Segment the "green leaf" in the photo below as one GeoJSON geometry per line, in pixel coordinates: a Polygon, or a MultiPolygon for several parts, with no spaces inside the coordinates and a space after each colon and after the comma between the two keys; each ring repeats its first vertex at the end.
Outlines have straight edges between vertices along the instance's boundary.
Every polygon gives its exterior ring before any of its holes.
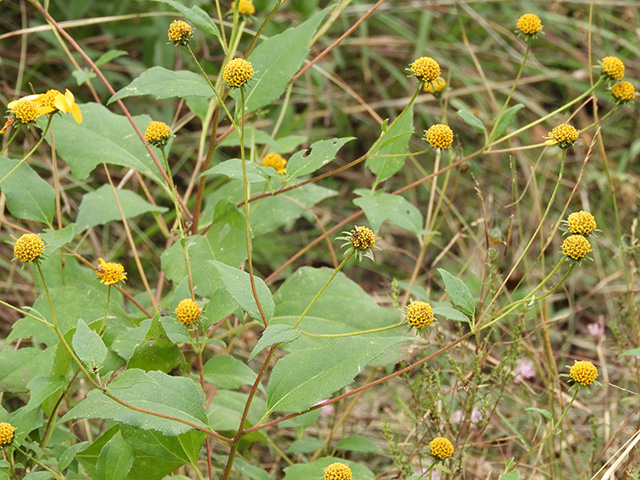
{"type": "Polygon", "coordinates": [[[144,339],[136,346],[131,357],[128,362],[128,368],[138,368],[147,371],[152,370],[156,370],[168,373],[174,368],[184,363],[184,359],[179,347],[170,340],[160,320],[160,314],[156,313],[153,318],[144,339]]]}
{"type": "Polygon", "coordinates": [[[64,378],[56,378],[44,375],[38,375],[28,383],[27,387],[30,391],[30,399],[25,409],[38,409],[48,397],[61,391],[67,383],[64,378]]]}
{"type": "MultiPolygon", "coordinates": [[[[278,142],[272,138],[267,132],[251,127],[246,127],[244,134],[244,144],[246,148],[251,148],[255,145],[269,145],[281,153],[283,152],[278,146],[278,142]]],[[[236,147],[240,145],[240,140],[238,131],[234,129],[231,133],[218,144],[219,147],[228,146],[232,146],[236,147]]]]}
{"type": "Polygon", "coordinates": [[[352,435],[340,440],[336,446],[336,449],[343,450],[366,453],[381,453],[382,451],[379,445],[369,438],[361,435],[352,435]]]}
{"type": "Polygon", "coordinates": [[[524,409],[526,410],[524,411],[532,411],[538,413],[547,419],[547,420],[552,421],[554,420],[552,414],[548,411],[547,410],[533,407],[529,407],[524,409]]]}
{"type": "Polygon", "coordinates": [[[249,357],[249,361],[253,359],[259,352],[266,348],[279,343],[285,343],[290,342],[298,338],[301,334],[300,332],[293,328],[293,326],[280,324],[276,324],[274,325],[269,325],[263,332],[261,337],[252,351],[249,357]]]}
{"type": "Polygon", "coordinates": [[[324,448],[324,443],[320,440],[316,438],[311,438],[307,437],[299,440],[294,441],[286,451],[286,453],[292,454],[307,453],[311,453],[324,448]]]}
{"type": "MultiPolygon", "coordinates": [[[[137,369],[128,369],[116,377],[109,385],[109,392],[121,400],[136,407],[179,418],[207,429],[207,419],[204,406],[205,398],[201,388],[188,378],[170,376],[162,372],[153,371],[147,372],[137,369]]],[[[175,436],[193,430],[191,426],[175,421],[136,411],[123,406],[107,397],[100,391],[92,390],[85,399],[73,408],[63,417],[62,422],[79,418],[98,418],[109,419],[139,428],[159,431],[167,436],[175,436]]]]}
{"type": "Polygon", "coordinates": [[[102,339],[97,333],[90,329],[82,319],[78,319],[76,331],[72,339],[72,345],[75,352],[79,359],[90,369],[101,366],[107,355],[107,348],[102,339]]]}
{"type": "MultiPolygon", "coordinates": [[[[248,273],[217,261],[213,261],[212,264],[218,271],[222,279],[225,288],[239,305],[246,312],[253,318],[259,320],[263,320],[261,316],[252,291],[250,277],[248,273]]],[[[264,314],[268,321],[273,315],[275,307],[270,290],[260,278],[254,276],[254,281],[257,294],[259,300],[264,314]]]]}
{"type": "MultiPolygon", "coordinates": [[[[132,168],[149,177],[161,185],[165,183],[158,171],[157,167],[149,155],[143,143],[135,133],[131,124],[125,116],[114,114],[105,107],[94,103],[86,103],[81,106],[83,118],[82,124],[77,124],[70,115],[66,115],[54,117],[52,131],[58,155],[71,167],[74,176],[79,179],[85,179],[94,168],[103,162],[132,168]]],[[[145,131],[151,119],[148,115],[134,116],[134,121],[141,132],[145,131]]],[[[46,140],[50,143],[50,135],[46,135],[46,140]]]]}
{"type": "Polygon", "coordinates": [[[433,307],[433,313],[438,316],[441,316],[449,320],[465,322],[466,323],[471,323],[470,319],[465,314],[460,311],[453,308],[447,307],[433,307]]]}
{"type": "MultiPolygon", "coordinates": [[[[218,432],[237,431],[239,426],[246,403],[248,399],[248,394],[239,392],[219,389],[213,399],[209,408],[208,415],[211,426],[211,428],[218,432]]],[[[266,410],[266,406],[263,400],[256,396],[252,402],[249,411],[244,427],[248,428],[258,422],[265,414],[266,410]]]]}
{"type": "Polygon", "coordinates": [[[213,92],[207,82],[198,74],[188,71],[178,71],[168,70],[159,66],[155,66],[143,72],[128,85],[117,92],[108,100],[107,105],[124,98],[145,95],[151,95],[157,100],[170,98],[201,97],[208,98],[213,96],[213,92]]]}
{"type": "MultiPolygon", "coordinates": [[[[231,159],[220,163],[202,173],[201,176],[223,175],[230,178],[242,180],[243,176],[242,171],[242,159],[231,159]]],[[[252,162],[246,162],[246,170],[247,182],[251,184],[252,183],[264,182],[267,178],[274,177],[278,177],[277,172],[272,168],[259,166],[252,162]]]]}
{"type": "Polygon", "coordinates": [[[329,465],[335,463],[346,463],[352,471],[353,479],[362,480],[375,480],[375,475],[367,468],[363,465],[350,460],[346,462],[344,459],[333,457],[323,457],[313,462],[302,464],[297,464],[284,468],[285,474],[284,480],[302,480],[319,479],[323,478],[324,469],[329,465]]]}
{"type": "Polygon", "coordinates": [[[354,192],[361,197],[356,199],[352,202],[361,208],[364,212],[368,220],[373,231],[378,231],[383,222],[386,220],[417,235],[423,230],[424,222],[421,214],[417,207],[400,195],[392,195],[379,191],[373,192],[369,189],[358,189],[354,192]]]}
{"type": "Polygon", "coordinates": [[[196,6],[189,8],[177,1],[171,0],[156,0],[167,4],[171,6],[196,26],[205,32],[215,36],[220,40],[221,40],[219,29],[211,17],[203,10],[200,7],[196,6]]]}
{"type": "Polygon", "coordinates": [[[219,388],[232,390],[244,385],[253,385],[258,375],[243,362],[229,355],[216,355],[208,361],[203,368],[204,377],[207,382],[211,383],[219,388]]]}
{"type": "Polygon", "coordinates": [[[511,125],[516,114],[520,110],[525,106],[520,103],[511,107],[504,112],[499,122],[496,127],[495,134],[494,132],[493,138],[498,138],[505,133],[509,125],[511,125]]]}
{"type": "Polygon", "coordinates": [[[185,464],[190,464],[195,465],[198,460],[199,453],[206,437],[205,432],[195,431],[190,431],[177,436],[167,436],[153,430],[142,430],[124,425],[121,425],[121,431],[122,435],[127,442],[135,447],[138,456],[142,453],[154,458],[166,460],[175,463],[176,465],[185,464]]]}
{"type": "Polygon", "coordinates": [[[476,130],[482,132],[486,135],[486,130],[482,122],[474,115],[470,112],[466,110],[460,110],[456,113],[456,117],[460,117],[464,122],[476,130]]]}
{"type": "Polygon", "coordinates": [[[299,151],[290,158],[287,164],[287,174],[290,178],[294,178],[314,172],[334,159],[338,151],[347,143],[356,138],[354,137],[346,137],[317,141],[311,145],[311,151],[305,150],[299,151]]]}
{"type": "Polygon", "coordinates": [[[22,480],[50,480],[55,479],[55,476],[51,473],[47,471],[36,471],[38,472],[33,472],[26,474],[23,478],[22,476],[22,480]]]}
{"type": "MultiPolygon", "coordinates": [[[[250,82],[246,97],[245,110],[249,113],[271,104],[284,93],[290,81],[299,70],[308,54],[310,41],[321,22],[331,7],[329,7],[316,13],[303,23],[297,27],[287,29],[281,34],[275,35],[257,46],[248,59],[252,64],[255,74],[250,82]]],[[[237,102],[241,99],[238,91],[233,95],[237,102]]]]}
{"type": "MultiPolygon", "coordinates": [[[[105,224],[111,221],[121,221],[122,217],[119,209],[114,197],[114,191],[109,184],[104,184],[95,191],[85,194],[80,205],[78,216],[76,220],[76,232],[80,232],[92,227],[105,224]]],[[[120,189],[115,189],[115,193],[121,206],[126,218],[136,217],[145,213],[150,212],[162,213],[169,210],[165,207],[154,206],[132,191],[120,189]]]]}
{"type": "Polygon", "coordinates": [[[454,305],[458,307],[466,314],[473,318],[475,311],[475,301],[468,287],[459,279],[455,277],[443,269],[438,269],[445,285],[445,290],[454,305]]]}
{"type": "MultiPolygon", "coordinates": [[[[384,137],[376,148],[371,153],[371,155],[399,155],[407,152],[410,138],[414,132],[413,113],[413,105],[411,105],[401,118],[391,127],[384,133],[384,137]]],[[[387,157],[367,158],[365,164],[376,176],[376,182],[379,183],[389,178],[402,169],[406,157],[402,156],[395,157],[387,157]]]]}
{"type": "Polygon", "coordinates": [[[356,336],[343,338],[325,338],[323,347],[301,350],[287,355],[278,361],[271,374],[267,390],[268,396],[267,404],[269,412],[297,413],[305,410],[319,401],[328,398],[336,391],[350,384],[366,365],[382,354],[387,349],[411,339],[406,337],[388,337],[356,336]]]}
{"type": "Polygon", "coordinates": [[[97,480],[125,480],[134,463],[135,458],[135,454],[134,450],[131,446],[122,436],[119,432],[111,438],[102,449],[99,456],[96,464],[97,480]]]}
{"type": "Polygon", "coordinates": [[[28,388],[27,385],[36,377],[49,372],[52,365],[55,352],[55,348],[49,348],[44,351],[40,349],[27,347],[16,350],[5,348],[0,352],[0,391],[19,393],[27,392],[28,388]]]}
{"type": "Polygon", "coordinates": [[[72,223],[59,230],[45,229],[40,236],[45,243],[47,252],[49,255],[53,252],[66,245],[72,241],[75,235],[75,224],[72,223]]]}
{"type": "Polygon", "coordinates": [[[65,470],[71,463],[75,458],[78,452],[86,448],[89,443],[88,441],[84,441],[75,444],[66,449],[60,456],[58,463],[58,468],[61,472],[65,470]]]}
{"type": "Polygon", "coordinates": [[[501,475],[500,476],[498,480],[518,480],[519,478],[519,472],[518,472],[514,470],[514,471],[509,472],[501,475]]]}
{"type": "MultiPolygon", "coordinates": [[[[54,189],[44,180],[25,162],[0,184],[0,189],[6,196],[6,205],[10,213],[17,218],[45,223],[51,225],[54,212],[54,189]]],[[[19,162],[0,156],[0,179],[4,178],[19,162]]]]}
{"type": "Polygon", "coordinates": [[[627,350],[623,352],[619,355],[619,357],[628,356],[640,356],[640,347],[637,348],[628,350],[627,350]]]}
{"type": "Polygon", "coordinates": [[[96,66],[101,66],[106,64],[119,57],[122,56],[128,55],[128,52],[123,50],[117,50],[113,49],[115,50],[110,50],[101,55],[95,62],[96,66]]]}

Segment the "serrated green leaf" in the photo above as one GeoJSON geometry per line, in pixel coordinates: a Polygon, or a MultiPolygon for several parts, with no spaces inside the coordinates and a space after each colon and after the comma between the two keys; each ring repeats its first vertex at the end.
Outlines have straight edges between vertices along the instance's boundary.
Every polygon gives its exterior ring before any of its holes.
{"type": "Polygon", "coordinates": [[[153,318],[144,339],[136,346],[134,351],[128,362],[128,368],[138,368],[146,371],[155,370],[161,371],[167,373],[184,362],[183,356],[177,345],[170,340],[160,320],[160,314],[156,313],[153,318]]]}
{"type": "Polygon", "coordinates": [[[541,415],[547,419],[547,420],[552,421],[554,420],[552,414],[548,411],[547,410],[533,407],[532,407],[525,408],[525,411],[532,411],[537,413],[541,415]]]}
{"type": "Polygon", "coordinates": [[[381,447],[369,438],[361,435],[351,435],[351,436],[341,439],[336,446],[336,449],[343,450],[366,453],[381,453],[382,451],[381,447]]]}
{"type": "Polygon", "coordinates": [[[206,435],[204,432],[196,431],[190,431],[177,436],[167,436],[153,430],[142,430],[124,425],[120,428],[123,438],[128,442],[134,446],[137,454],[142,453],[158,459],[163,459],[178,464],[196,464],[198,459],[199,453],[204,442],[206,435]]]}
{"type": "MultiPolygon", "coordinates": [[[[210,262],[219,273],[223,282],[225,288],[245,312],[255,319],[263,320],[255,300],[251,286],[250,277],[248,273],[220,262],[216,261],[210,262]]],[[[259,300],[266,320],[269,320],[273,315],[275,307],[270,290],[260,278],[254,276],[254,281],[257,294],[259,300]]]]}
{"type": "Polygon", "coordinates": [[[504,112],[499,122],[493,135],[494,139],[499,137],[506,132],[508,126],[512,124],[514,117],[518,111],[525,107],[520,103],[511,107],[504,112]]]}
{"type": "Polygon", "coordinates": [[[72,341],[72,345],[75,352],[79,359],[90,369],[100,366],[106,357],[107,353],[107,349],[103,341],[99,335],[88,327],[86,323],[80,318],[77,323],[76,331],[73,336],[72,341]]]}
{"type": "Polygon", "coordinates": [[[143,72],[128,85],[119,90],[108,100],[107,105],[124,98],[136,96],[151,95],[157,100],[171,98],[201,97],[208,98],[214,96],[211,88],[205,80],[199,75],[193,72],[187,71],[178,71],[168,70],[159,66],[155,66],[143,72]]]}
{"type": "Polygon", "coordinates": [[[325,338],[323,347],[302,350],[289,354],[278,361],[271,374],[267,390],[268,398],[267,403],[269,412],[275,411],[289,413],[302,412],[317,402],[330,397],[336,391],[350,384],[366,365],[382,354],[387,349],[406,341],[411,341],[406,337],[368,337],[357,336],[341,338],[325,338]]]}
{"type": "Polygon", "coordinates": [[[275,324],[267,327],[263,332],[261,337],[252,351],[249,357],[249,361],[253,359],[258,353],[266,348],[279,343],[286,343],[297,339],[301,334],[300,332],[293,328],[293,326],[280,324],[275,324]]]}
{"type": "MultiPolygon", "coordinates": [[[[10,213],[17,218],[45,223],[51,225],[54,212],[54,191],[51,185],[44,180],[25,162],[6,178],[0,185],[0,189],[6,196],[6,206],[10,213]]],[[[17,165],[19,161],[0,156],[0,179],[4,178],[17,165]]]]}
{"type": "Polygon", "coordinates": [[[253,385],[258,375],[243,362],[229,355],[216,355],[208,361],[203,368],[203,373],[206,381],[218,387],[219,388],[233,390],[245,385],[253,385]]]}
{"type": "Polygon", "coordinates": [[[347,137],[343,138],[336,138],[318,141],[312,144],[310,152],[307,150],[299,151],[290,158],[287,164],[287,174],[290,178],[294,178],[314,172],[334,159],[338,151],[347,143],[356,138],[354,137],[347,137]]]}
{"type": "MultiPolygon", "coordinates": [[[[137,407],[182,419],[207,429],[207,419],[204,406],[205,398],[201,388],[189,378],[170,376],[162,372],[152,371],[146,373],[137,369],[129,369],[117,376],[109,385],[109,392],[123,401],[137,407]]],[[[183,423],[132,410],[123,406],[107,397],[100,391],[92,390],[83,401],[74,407],[63,417],[62,422],[79,418],[98,418],[109,419],[146,430],[156,430],[168,436],[175,436],[190,431],[192,427],[183,423]]]]}
{"type": "Polygon", "coordinates": [[[191,7],[189,8],[177,1],[171,0],[156,0],[167,4],[171,6],[180,13],[184,15],[184,17],[196,26],[206,32],[217,37],[219,41],[221,39],[219,29],[211,17],[201,8],[197,6],[191,7]]]}
{"type": "Polygon", "coordinates": [[[122,436],[119,432],[111,438],[102,449],[99,456],[96,464],[97,480],[126,480],[127,476],[133,465],[135,457],[134,449],[131,446],[122,436]]]}
{"type": "Polygon", "coordinates": [[[460,311],[453,308],[447,307],[433,307],[433,313],[438,316],[442,316],[448,320],[459,321],[467,323],[471,323],[470,319],[465,314],[460,311]]]}
{"type": "Polygon", "coordinates": [[[399,195],[392,195],[379,191],[373,192],[369,189],[359,189],[354,192],[361,197],[354,200],[354,204],[362,208],[368,220],[373,231],[378,231],[383,222],[386,220],[417,235],[423,230],[424,222],[421,214],[417,207],[399,195]]]}
{"type": "Polygon", "coordinates": [[[462,281],[443,269],[438,269],[445,285],[445,290],[454,305],[458,307],[466,314],[473,318],[475,311],[475,301],[468,287],[462,281]]]}
{"type": "Polygon", "coordinates": [[[346,461],[344,459],[333,457],[324,457],[309,463],[292,465],[284,468],[285,474],[284,480],[300,480],[319,479],[323,478],[324,469],[331,464],[336,463],[346,463],[352,471],[353,478],[359,480],[375,480],[375,475],[367,468],[363,465],[350,460],[346,461]]]}
{"type": "Polygon", "coordinates": [[[474,115],[470,112],[466,110],[460,110],[456,113],[456,117],[460,117],[466,124],[470,126],[476,130],[485,134],[486,136],[486,129],[480,119],[479,119],[474,115]]]}
{"type": "MultiPolygon", "coordinates": [[[[255,74],[249,84],[249,88],[246,94],[245,110],[249,113],[269,105],[280,97],[285,91],[290,81],[300,68],[308,54],[310,41],[324,17],[332,7],[328,7],[316,13],[303,23],[297,27],[287,29],[281,34],[275,35],[257,46],[248,59],[252,64],[255,74]]],[[[236,102],[240,100],[239,93],[233,93],[236,102]]]]}
{"type": "Polygon", "coordinates": [[[376,182],[379,183],[389,178],[402,169],[406,157],[401,156],[385,157],[379,155],[399,155],[408,152],[408,146],[411,135],[414,133],[413,112],[413,106],[412,104],[400,119],[384,133],[382,141],[370,154],[379,156],[375,158],[367,158],[365,164],[376,176],[376,182]]]}

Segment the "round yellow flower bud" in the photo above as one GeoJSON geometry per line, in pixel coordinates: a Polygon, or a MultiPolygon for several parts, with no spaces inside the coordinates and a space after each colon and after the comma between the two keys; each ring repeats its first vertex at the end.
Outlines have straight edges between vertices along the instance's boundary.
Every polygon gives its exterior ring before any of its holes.
{"type": "Polygon", "coordinates": [[[145,140],[147,143],[160,148],[164,147],[168,142],[170,138],[172,133],[170,129],[164,122],[158,121],[152,121],[148,126],[145,132],[145,140]]]}
{"type": "Polygon", "coordinates": [[[596,367],[592,363],[588,361],[576,361],[574,365],[570,368],[570,376],[575,382],[581,384],[579,385],[587,386],[591,384],[596,380],[598,376],[598,372],[596,367]]]}
{"type": "Polygon", "coordinates": [[[571,235],[565,239],[562,245],[562,251],[564,255],[569,257],[574,260],[579,260],[585,257],[591,250],[591,246],[588,240],[584,236],[580,235],[571,235]]]}
{"type": "Polygon", "coordinates": [[[436,95],[440,93],[445,89],[447,85],[446,80],[442,77],[438,77],[431,82],[424,83],[423,90],[426,92],[431,94],[436,95]]]}
{"type": "Polygon", "coordinates": [[[181,300],[175,310],[175,312],[177,315],[177,320],[184,324],[188,326],[193,324],[201,316],[202,312],[200,308],[195,301],[189,298],[181,300]]]}
{"type": "Polygon", "coordinates": [[[585,211],[578,211],[570,214],[567,220],[568,228],[571,233],[587,236],[597,229],[597,225],[594,216],[585,211]]]}
{"type": "Polygon", "coordinates": [[[634,85],[626,81],[622,81],[615,84],[611,86],[611,91],[615,99],[619,101],[620,103],[624,103],[633,100],[635,97],[635,90],[634,85]]]}
{"type": "Polygon", "coordinates": [[[443,437],[436,437],[429,443],[429,447],[432,455],[442,460],[443,460],[452,456],[454,452],[454,448],[451,442],[447,439],[443,437]]]}
{"type": "Polygon", "coordinates": [[[44,251],[44,243],[40,237],[34,234],[24,234],[15,242],[14,249],[14,256],[24,263],[30,262],[36,260],[44,251]]]}
{"type": "Polygon", "coordinates": [[[111,285],[115,284],[120,281],[123,281],[127,279],[126,273],[124,268],[121,264],[113,262],[106,262],[101,258],[99,258],[99,264],[95,271],[101,279],[101,283],[107,285],[111,285]]]}
{"type": "Polygon", "coordinates": [[[407,308],[406,313],[407,322],[415,328],[423,328],[429,325],[433,322],[434,318],[432,307],[428,303],[421,301],[412,301],[407,308]]]}
{"type": "Polygon", "coordinates": [[[324,480],[352,480],[352,474],[351,470],[348,465],[341,463],[334,463],[324,468],[324,480]]]}
{"type": "Polygon", "coordinates": [[[263,159],[263,166],[267,167],[271,167],[275,169],[278,174],[286,174],[286,168],[287,160],[280,155],[276,153],[268,153],[263,159]]]}
{"type": "Polygon", "coordinates": [[[15,428],[9,423],[4,422],[0,424],[0,448],[11,444],[13,440],[14,436],[15,428]]]}
{"type": "Polygon", "coordinates": [[[376,240],[375,235],[373,231],[367,227],[363,226],[356,226],[354,230],[351,233],[350,238],[350,242],[353,247],[358,250],[365,251],[369,249],[375,245],[376,240]]]}
{"type": "Polygon", "coordinates": [[[452,130],[449,126],[442,124],[437,124],[430,127],[425,133],[426,140],[434,149],[449,149],[452,145],[454,137],[454,134],[452,130]]]}
{"type": "Polygon", "coordinates": [[[36,106],[32,101],[26,100],[19,101],[12,107],[11,112],[14,116],[20,123],[25,124],[33,122],[38,118],[38,110],[36,106]]]}
{"type": "Polygon", "coordinates": [[[425,57],[417,58],[410,66],[410,70],[414,76],[425,82],[431,82],[437,79],[441,73],[440,67],[437,61],[430,57],[425,57]]]}
{"type": "Polygon", "coordinates": [[[168,32],[168,40],[176,45],[187,46],[189,43],[193,34],[192,27],[187,23],[181,20],[174,20],[170,25],[168,32]]]}
{"type": "Polygon", "coordinates": [[[552,131],[548,133],[549,140],[545,143],[552,145],[557,145],[561,148],[567,148],[573,145],[578,138],[579,134],[578,130],[572,126],[568,124],[560,124],[552,129],[552,131]]]}
{"type": "MultiPolygon", "coordinates": [[[[255,12],[255,7],[251,0],[240,0],[238,7],[238,13],[241,15],[253,15],[255,12]]],[[[235,10],[236,4],[234,0],[231,5],[231,9],[235,10]]]]}
{"type": "Polygon", "coordinates": [[[232,87],[240,87],[246,84],[251,79],[254,74],[254,71],[250,62],[242,58],[234,58],[223,68],[223,80],[227,82],[232,87]]]}
{"type": "Polygon", "coordinates": [[[602,59],[601,65],[602,69],[602,73],[612,79],[616,80],[620,80],[624,76],[625,70],[625,66],[623,62],[618,58],[613,56],[607,56],[602,59]]]}
{"type": "Polygon", "coordinates": [[[534,35],[542,30],[542,24],[540,18],[534,14],[528,13],[523,15],[518,19],[517,23],[517,27],[519,31],[526,35],[534,35]]]}

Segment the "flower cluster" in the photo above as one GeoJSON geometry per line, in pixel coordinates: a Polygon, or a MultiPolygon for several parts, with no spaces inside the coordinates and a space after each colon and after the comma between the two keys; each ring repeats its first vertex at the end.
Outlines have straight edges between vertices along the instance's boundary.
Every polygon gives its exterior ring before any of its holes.
{"type": "Polygon", "coordinates": [[[556,145],[563,149],[571,147],[576,141],[578,139],[579,133],[577,129],[569,124],[564,123],[554,127],[548,135],[549,140],[544,143],[551,145],[556,145]]]}
{"type": "Polygon", "coordinates": [[[115,284],[120,281],[123,281],[127,279],[127,275],[125,271],[124,266],[118,263],[112,262],[106,262],[101,258],[99,258],[99,264],[96,268],[96,273],[100,278],[102,283],[106,285],[111,285],[115,284]]]}
{"type": "MultiPolygon", "coordinates": [[[[239,0],[238,11],[239,15],[244,15],[246,16],[255,14],[255,7],[251,0],[239,0]]],[[[236,2],[234,0],[231,5],[231,9],[235,10],[236,6],[236,2]]]]}
{"type": "Polygon", "coordinates": [[[431,455],[441,460],[443,460],[452,456],[454,452],[454,447],[450,440],[446,438],[442,437],[436,437],[429,443],[429,447],[431,451],[431,455]]]}
{"type": "Polygon", "coordinates": [[[635,87],[630,82],[626,81],[621,81],[611,86],[611,92],[615,100],[619,103],[625,103],[630,101],[635,98],[635,87]]]}
{"type": "Polygon", "coordinates": [[[570,370],[570,376],[573,381],[581,385],[586,386],[590,385],[596,380],[598,376],[598,372],[596,367],[591,362],[587,361],[576,361],[570,370]]]}
{"type": "Polygon", "coordinates": [[[421,57],[414,61],[410,66],[411,73],[417,78],[424,82],[433,82],[440,76],[441,70],[437,61],[430,57],[421,57]]]}
{"type": "Polygon", "coordinates": [[[180,301],[175,310],[177,316],[177,320],[185,325],[189,326],[195,323],[197,319],[201,316],[202,312],[200,308],[196,302],[189,298],[180,301]]]}
{"type": "Polygon", "coordinates": [[[601,64],[602,74],[613,80],[619,80],[624,77],[625,71],[625,66],[623,62],[618,58],[613,56],[607,56],[602,59],[601,64]]]}
{"type": "Polygon", "coordinates": [[[562,251],[564,255],[574,260],[580,260],[586,256],[591,250],[591,246],[588,240],[584,236],[580,235],[571,235],[565,239],[562,245],[562,251]]]}
{"type": "Polygon", "coordinates": [[[523,34],[526,36],[533,36],[542,30],[542,23],[540,18],[534,14],[528,13],[521,16],[518,20],[516,24],[519,33],[523,34]]]}
{"type": "Polygon", "coordinates": [[[148,126],[145,132],[145,141],[149,144],[159,148],[165,147],[170,138],[172,133],[170,129],[164,122],[158,121],[152,121],[148,126]]]}
{"type": "Polygon", "coordinates": [[[423,89],[425,92],[430,93],[434,95],[438,95],[446,88],[447,84],[446,80],[442,77],[438,77],[431,82],[424,83],[423,89]]]}
{"type": "Polygon", "coordinates": [[[187,46],[189,43],[193,34],[193,30],[191,26],[187,23],[181,20],[174,20],[170,25],[168,31],[168,40],[176,45],[187,46]]]}
{"type": "Polygon", "coordinates": [[[13,440],[15,431],[15,427],[8,423],[4,422],[0,424],[0,448],[11,444],[13,440]]]}
{"type": "Polygon", "coordinates": [[[421,301],[412,301],[407,308],[406,313],[407,322],[417,329],[426,327],[432,323],[434,319],[434,316],[432,308],[428,303],[421,301]]]}
{"type": "Polygon", "coordinates": [[[324,480],[352,480],[352,474],[351,470],[348,465],[341,463],[334,463],[327,466],[324,470],[324,480]]]}
{"type": "Polygon", "coordinates": [[[72,92],[67,89],[64,94],[55,89],[51,89],[42,94],[29,95],[9,103],[7,107],[11,112],[17,121],[23,124],[34,122],[38,117],[52,112],[71,113],[74,119],[78,124],[82,123],[82,115],[79,107],[75,102],[75,98],[72,92]]]}
{"type": "Polygon", "coordinates": [[[570,214],[567,220],[567,225],[570,233],[584,236],[588,236],[596,230],[597,226],[594,216],[588,212],[582,210],[570,214]]]}
{"type": "Polygon", "coordinates": [[[374,260],[372,249],[373,247],[380,248],[375,245],[377,240],[373,231],[367,227],[363,226],[357,226],[351,231],[341,232],[345,235],[336,238],[344,241],[341,247],[350,249],[361,262],[363,255],[373,260],[374,260]]]}
{"type": "Polygon", "coordinates": [[[263,159],[263,166],[267,167],[271,167],[276,170],[278,174],[286,174],[286,168],[287,160],[280,155],[276,153],[268,153],[263,159]]]}
{"type": "Polygon", "coordinates": [[[454,137],[454,133],[449,126],[442,124],[437,124],[430,127],[425,133],[426,141],[435,149],[449,149],[452,145],[454,137]]]}
{"type": "Polygon", "coordinates": [[[242,58],[234,58],[233,60],[229,61],[223,70],[223,80],[228,83],[230,87],[238,88],[246,84],[254,75],[254,71],[250,62],[242,58]]]}
{"type": "Polygon", "coordinates": [[[14,249],[14,256],[24,263],[32,262],[40,257],[44,251],[44,243],[40,237],[34,234],[24,234],[15,242],[14,249]]]}

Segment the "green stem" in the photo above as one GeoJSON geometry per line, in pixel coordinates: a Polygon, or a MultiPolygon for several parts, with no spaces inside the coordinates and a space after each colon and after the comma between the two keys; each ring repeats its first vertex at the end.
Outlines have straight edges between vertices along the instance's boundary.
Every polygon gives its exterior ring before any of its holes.
{"type": "Polygon", "coordinates": [[[20,130],[20,127],[23,125],[20,123],[17,128],[15,128],[13,133],[12,135],[7,142],[2,148],[0,151],[0,155],[2,155],[5,151],[11,144],[17,136],[20,130]]]}
{"type": "Polygon", "coordinates": [[[619,106],[620,105],[616,105],[614,108],[602,117],[588,126],[581,129],[580,128],[580,133],[588,130],[596,125],[601,124],[606,119],[616,112],[619,106]]]}
{"type": "Polygon", "coordinates": [[[111,289],[112,285],[109,285],[108,287],[105,314],[101,325],[98,331],[98,335],[102,336],[103,333],[106,326],[107,317],[109,308],[110,299],[111,293],[111,289]]]}
{"type": "Polygon", "coordinates": [[[353,250],[351,250],[345,257],[341,263],[337,266],[332,274],[329,278],[314,297],[309,304],[302,313],[294,326],[297,330],[297,328],[310,309],[324,291],[353,254],[353,250]]]}
{"type": "Polygon", "coordinates": [[[403,321],[389,326],[379,328],[355,332],[340,334],[316,334],[297,329],[301,334],[313,337],[331,338],[348,337],[360,335],[385,331],[407,325],[407,321],[403,321]]]}
{"type": "MultiPolygon", "coordinates": [[[[36,144],[28,154],[16,165],[0,180],[0,185],[17,169],[34,153],[43,141],[51,123],[53,115],[52,114],[48,116],[48,120],[40,138],[36,144]]],[[[16,132],[17,135],[17,129],[16,132]]]]}
{"type": "Polygon", "coordinates": [[[27,453],[23,450],[16,446],[15,449],[27,457],[36,464],[43,468],[55,476],[56,479],[61,480],[65,480],[65,477],[63,475],[56,472],[50,468],[46,465],[42,463],[32,456],[27,453]]]}
{"type": "Polygon", "coordinates": [[[0,305],[2,305],[15,311],[25,316],[33,319],[51,328],[54,328],[52,327],[54,326],[44,319],[35,316],[30,313],[23,310],[10,304],[0,300],[0,305]]]}

